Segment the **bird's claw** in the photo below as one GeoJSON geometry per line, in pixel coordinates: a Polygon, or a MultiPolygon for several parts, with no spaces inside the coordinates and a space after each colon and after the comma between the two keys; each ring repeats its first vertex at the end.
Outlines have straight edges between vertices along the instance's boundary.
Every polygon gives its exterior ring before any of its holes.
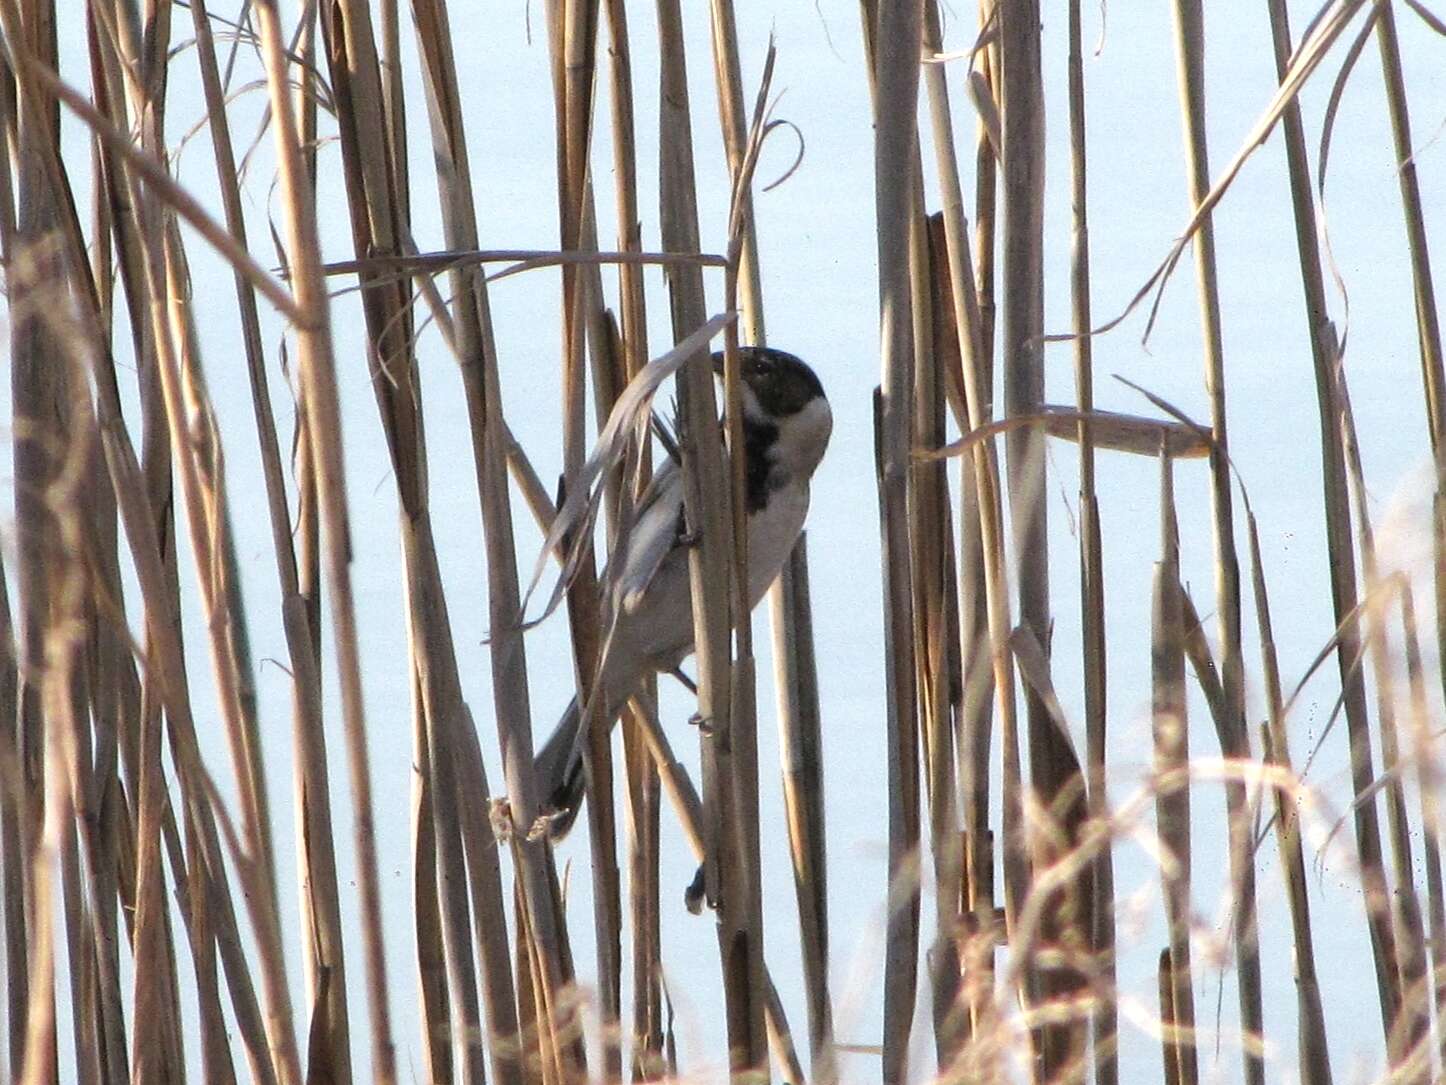
{"type": "Polygon", "coordinates": [[[717,728],[713,720],[695,712],[689,718],[689,725],[698,728],[701,733],[705,736],[711,737],[717,733],[717,728]]]}

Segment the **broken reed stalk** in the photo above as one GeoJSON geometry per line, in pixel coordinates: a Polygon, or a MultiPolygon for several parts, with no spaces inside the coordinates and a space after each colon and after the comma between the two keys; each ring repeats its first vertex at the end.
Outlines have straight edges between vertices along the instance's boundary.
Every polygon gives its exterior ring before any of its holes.
{"type": "MultiPolygon", "coordinates": [[[[931,988],[936,1052],[939,1065],[948,1067],[957,1057],[966,1033],[967,1009],[960,1003],[961,981],[960,944],[964,928],[961,907],[964,866],[957,810],[957,760],[954,747],[955,707],[963,692],[958,689],[956,593],[953,589],[951,505],[945,464],[916,459],[911,472],[911,526],[914,605],[914,653],[928,823],[934,873],[935,936],[924,957],[931,988]]],[[[914,301],[914,440],[933,447],[945,441],[945,371],[954,355],[935,340],[950,338],[950,327],[935,310],[936,263],[944,254],[934,238],[934,220],[915,208],[911,240],[911,288],[914,301]]],[[[922,203],[922,172],[916,164],[916,201],[922,203]]]]}
{"type": "MultiPolygon", "coordinates": [[[[1107,654],[1101,528],[1095,485],[1095,448],[1091,426],[1081,422],[1076,433],[1079,446],[1079,522],[1083,672],[1085,708],[1087,792],[1090,820],[1097,822],[1108,817],[1106,754],[1107,722],[1107,654]]],[[[1090,285],[1090,236],[1089,232],[1085,108],[1080,0],[1070,0],[1068,14],[1068,79],[1072,212],[1071,308],[1077,405],[1081,412],[1093,411],[1093,354],[1090,285]]],[[[1116,988],[1113,849],[1102,848],[1092,868],[1088,914],[1090,948],[1096,956],[1091,984],[1108,991],[1116,988]]],[[[1091,1041],[1096,1085],[1114,1085],[1118,1082],[1117,1009],[1112,999],[1098,1001],[1091,1011],[1091,1041]]]]}
{"type": "MultiPolygon", "coordinates": [[[[1197,285],[1203,335],[1205,377],[1213,439],[1210,460],[1220,670],[1225,713],[1221,735],[1224,755],[1249,759],[1249,737],[1244,718],[1244,680],[1241,644],[1241,599],[1238,556],[1235,543],[1228,442],[1223,341],[1213,226],[1207,214],[1194,236],[1197,285]]],[[[1227,780],[1226,789],[1231,885],[1237,895],[1233,925],[1242,1030],[1253,1037],[1262,1037],[1264,1028],[1256,907],[1254,855],[1243,783],[1227,780]]],[[[1192,207],[1199,208],[1211,188],[1205,127],[1204,18],[1201,0],[1177,0],[1174,6],[1178,71],[1188,167],[1189,195],[1192,207]]],[[[1265,1085],[1264,1057],[1250,1044],[1244,1052],[1247,1085],[1265,1085]]]]}

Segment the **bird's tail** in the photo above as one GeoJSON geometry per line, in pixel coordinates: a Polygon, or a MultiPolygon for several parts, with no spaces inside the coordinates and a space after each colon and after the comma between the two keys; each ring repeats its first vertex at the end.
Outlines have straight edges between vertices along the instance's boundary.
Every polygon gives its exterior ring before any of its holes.
{"type": "Polygon", "coordinates": [[[580,812],[585,793],[585,781],[581,747],[579,743],[580,713],[575,697],[570,703],[552,734],[535,757],[534,766],[544,813],[550,816],[549,835],[558,841],[568,833],[580,812]]]}

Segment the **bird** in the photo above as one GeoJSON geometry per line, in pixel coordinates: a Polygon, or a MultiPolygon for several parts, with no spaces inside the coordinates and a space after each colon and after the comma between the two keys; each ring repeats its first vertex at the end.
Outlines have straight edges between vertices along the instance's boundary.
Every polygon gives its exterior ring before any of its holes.
{"type": "MultiPolygon", "coordinates": [[[[809,504],[811,479],[827,448],[832,430],[832,410],[814,369],[795,355],[766,346],[739,347],[748,553],[747,593],[750,612],[779,574],[803,528],[809,504]]],[[[620,535],[622,552],[614,555],[599,581],[608,596],[614,625],[604,642],[591,697],[601,698],[602,713],[611,723],[652,673],[676,673],[693,648],[694,633],[688,553],[691,543],[684,514],[683,477],[676,456],[657,471],[632,514],[631,530],[620,535]]],[[[566,835],[579,813],[585,792],[579,706],[575,697],[533,762],[549,836],[555,841],[566,835]]],[[[722,376],[724,354],[712,355],[714,373],[722,376]]]]}

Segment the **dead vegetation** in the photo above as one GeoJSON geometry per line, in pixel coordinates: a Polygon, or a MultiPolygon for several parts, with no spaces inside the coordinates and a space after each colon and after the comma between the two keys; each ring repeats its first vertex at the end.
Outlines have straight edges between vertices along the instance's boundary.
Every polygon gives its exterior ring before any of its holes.
{"type": "MultiPolygon", "coordinates": [[[[770,46],[757,86],[746,82],[731,0],[710,2],[711,51],[690,50],[680,1],[549,0],[531,13],[545,26],[555,112],[557,247],[484,250],[513,238],[478,216],[458,67],[460,12],[441,0],[326,0],[209,10],[206,1],[85,0],[86,70],[60,71],[55,0],[0,0],[0,230],[9,328],[15,516],[0,591],[0,811],[8,1062],[0,1078],[22,1083],[449,1081],[530,1085],[677,1076],[659,930],[660,819],[676,817],[698,857],[717,936],[731,1073],[829,1085],[841,1077],[832,1012],[819,681],[806,549],[801,542],[769,600],[804,1001],[786,1006],[764,957],[757,670],[742,603],[741,460],[716,441],[684,442],[694,548],[702,776],[694,783],[658,722],[654,688],[633,700],[615,746],[606,719],[587,722],[592,919],[567,906],[530,766],[537,738],[522,617],[566,609],[581,700],[600,646],[598,569],[649,472],[652,397],[674,375],[683,434],[711,433],[720,407],[704,356],[715,338],[730,352],[723,396],[736,407],[738,343],[766,341],[753,175],[775,119],[770,46]],[[433,528],[432,475],[461,453],[426,443],[418,335],[432,325],[462,378],[490,633],[484,650],[458,641],[433,528]],[[490,291],[503,276],[561,275],[558,499],[509,427],[490,291]],[[413,751],[411,856],[378,855],[373,787],[400,787],[400,766],[372,764],[362,669],[371,666],[357,578],[399,577],[405,599],[413,751]],[[399,516],[399,567],[357,568],[343,448],[376,432],[341,406],[332,324],[359,316],[399,516]],[[238,508],[223,453],[246,435],[220,432],[203,365],[222,357],[249,372],[263,508],[238,508]],[[713,114],[689,96],[688,65],[711,65],[733,189],[726,222],[701,229],[693,149],[713,114]],[[250,632],[259,621],[283,628],[291,694],[290,759],[263,756],[263,735],[287,726],[259,710],[250,632]],[[179,68],[195,65],[215,169],[205,192],[174,180],[177,134],[195,119],[167,96],[179,68]],[[242,599],[234,516],[268,518],[280,613],[260,614],[242,599]],[[241,341],[215,342],[189,269],[197,251],[230,265],[241,341]],[[263,146],[275,167],[270,238],[257,237],[241,173],[263,146]],[[379,870],[409,869],[412,925],[384,926],[379,870]],[[318,200],[345,201],[352,253],[324,262],[318,200]],[[267,103],[260,131],[234,130],[240,64],[251,65],[267,103]],[[290,776],[298,825],[295,855],[277,849],[270,787],[290,776]],[[421,1064],[399,1066],[393,1004],[419,1003],[421,1064]],[[514,495],[547,536],[541,557],[518,551],[514,495]],[[660,191],[659,251],[644,250],[640,192],[660,191]],[[486,658],[493,703],[468,704],[460,675],[486,658]],[[412,32],[426,99],[406,98],[402,36],[412,32]],[[420,252],[412,220],[423,201],[441,226],[441,248],[420,252]],[[656,31],[660,70],[634,71],[631,37],[656,31]],[[636,114],[634,82],[660,80],[659,116],[636,114]],[[660,168],[639,162],[638,125],[658,126],[660,168]],[[668,309],[672,341],[649,344],[648,307],[668,309]],[[385,948],[409,945],[416,975],[388,974],[385,948]],[[703,276],[722,276],[725,311],[708,312],[703,276]],[[407,149],[425,145],[433,176],[413,176],[407,149]],[[282,899],[281,865],[297,868],[300,901],[282,899]],[[599,199],[627,228],[599,238],[599,199]],[[644,268],[667,268],[667,294],[646,291],[644,268]],[[277,417],[278,380],[295,393],[295,417],[277,417]],[[218,733],[229,759],[205,757],[199,736],[218,733]],[[266,342],[262,314],[286,323],[281,342],[266,342]]],[[[1240,1073],[1251,1085],[1279,1076],[1264,1054],[1269,1039],[1311,1085],[1332,1081],[1327,1020],[1365,1027],[1366,993],[1326,990],[1317,967],[1308,865],[1341,815],[1302,781],[1288,735],[1300,688],[1278,663],[1257,521],[1233,468],[1213,212],[1261,142],[1283,141],[1320,420],[1321,490],[1334,619],[1314,668],[1336,673],[1352,776],[1345,868],[1358,883],[1389,1080],[1436,1080],[1446,1053],[1446,904],[1441,877],[1439,700],[1423,656],[1446,643],[1446,474],[1435,475],[1430,589],[1378,562],[1317,198],[1340,94],[1363,47],[1378,43],[1398,170],[1432,458],[1446,439],[1446,373],[1396,19],[1446,31],[1416,0],[1333,0],[1293,32],[1282,0],[1267,3],[1280,90],[1223,171],[1206,156],[1203,2],[1175,0],[1185,171],[1193,216],[1128,310],[1149,310],[1186,254],[1194,261],[1208,416],[1194,420],[1148,392],[1150,417],[1095,410],[1092,344],[1123,318],[1092,306],[1081,3],[1069,0],[1066,100],[1045,102],[1038,0],[981,0],[971,47],[945,54],[939,2],[864,3],[865,69],[874,107],[881,373],[875,405],[890,896],[882,977],[881,1075],[889,1084],[920,1077],[915,1012],[925,983],[940,1079],[1119,1082],[1121,1045],[1157,1043],[1165,1082],[1197,1082],[1201,988],[1191,868],[1215,862],[1229,891],[1228,958],[1239,991],[1240,1073]],[[1151,600],[1152,770],[1145,786],[1110,797],[1109,642],[1097,477],[1120,454],[1159,460],[1158,545],[1151,600]],[[1118,986],[1113,855],[1142,838],[1157,863],[1167,934],[1150,1003],[1118,986]],[[1182,573],[1175,484],[1185,470],[1208,475],[1215,575],[1203,625],[1182,573]],[[1050,581],[1046,438],[1078,451],[1078,585],[1050,581]],[[1045,117],[1069,117],[1072,266],[1045,266],[1043,228],[1045,117]],[[1291,946],[1296,1035],[1263,998],[1261,940],[1291,946]],[[1278,849],[1288,924],[1261,924],[1255,881],[1268,836],[1278,849]],[[1064,338],[1074,355],[1074,400],[1045,402],[1043,348],[1064,338]],[[1052,654],[1082,655],[1082,719],[1068,720],[1052,675],[1052,654]],[[1307,135],[1296,96],[1307,81],[1336,79],[1322,131],[1307,135]],[[1068,280],[1073,328],[1045,328],[1044,281],[1068,280]],[[1224,839],[1191,840],[1191,805],[1224,801],[1224,839]],[[1052,608],[1079,593],[1082,643],[1053,641],[1052,608]],[[1264,689],[1265,719],[1249,718],[1246,683],[1264,689]],[[974,144],[957,147],[961,108],[977,120],[974,144]]]]}

